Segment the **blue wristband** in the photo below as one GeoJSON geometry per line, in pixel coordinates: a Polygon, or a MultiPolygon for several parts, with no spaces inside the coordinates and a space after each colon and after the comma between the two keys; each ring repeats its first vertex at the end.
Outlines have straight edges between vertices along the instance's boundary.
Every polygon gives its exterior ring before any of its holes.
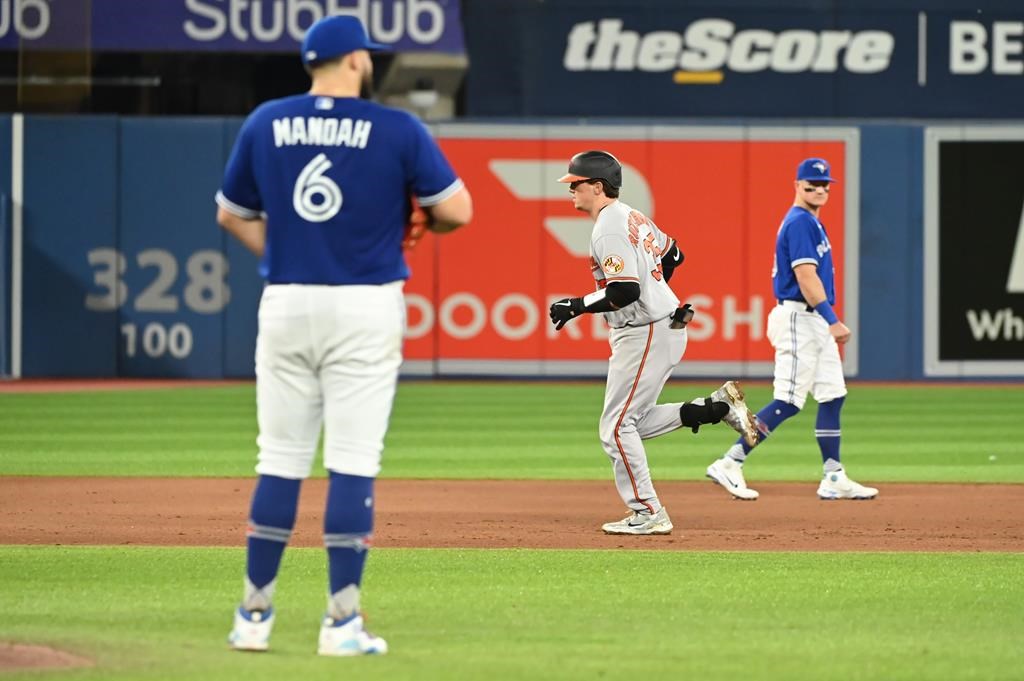
{"type": "Polygon", "coordinates": [[[813,307],[815,311],[824,318],[826,322],[830,325],[837,323],[839,320],[828,301],[826,300],[813,307]]]}

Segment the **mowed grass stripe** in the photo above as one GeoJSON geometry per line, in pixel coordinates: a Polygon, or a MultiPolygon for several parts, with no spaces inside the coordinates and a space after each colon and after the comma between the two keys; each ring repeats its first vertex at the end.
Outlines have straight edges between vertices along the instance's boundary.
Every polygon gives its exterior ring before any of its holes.
{"type": "MultiPolygon", "coordinates": [[[[0,602],[4,602],[0,639],[44,643],[94,657],[97,667],[72,673],[75,679],[311,679],[519,679],[664,678],[786,680],[833,678],[898,680],[1017,679],[1024,662],[1024,635],[1019,622],[1024,603],[1024,554],[798,554],[492,550],[374,550],[369,560],[364,601],[373,629],[389,640],[393,653],[380,659],[328,660],[313,655],[325,587],[323,551],[291,548],[286,554],[277,595],[278,620],[271,654],[247,655],[227,651],[223,643],[241,585],[244,555],[240,549],[171,549],[107,547],[0,547],[0,602]]],[[[33,679],[67,679],[66,673],[35,673],[33,679]]]]}
{"type": "MultiPolygon", "coordinates": [[[[251,476],[256,452],[255,394],[252,385],[115,392],[0,395],[0,475],[251,476]]],[[[609,479],[609,466],[596,435],[604,388],[600,383],[405,382],[400,385],[385,448],[384,478],[609,479]]],[[[1024,441],[1020,437],[1019,414],[1024,412],[1024,388],[1013,386],[852,386],[843,415],[843,459],[855,478],[873,482],[902,481],[1024,482],[1024,441]]],[[[747,462],[748,480],[815,480],[820,474],[820,456],[813,436],[815,407],[814,403],[783,425],[747,462]]],[[[735,440],[734,433],[723,424],[703,428],[697,436],[684,429],[646,443],[655,479],[701,479],[705,467],[735,440]]],[[[671,383],[660,401],[679,401],[710,393],[716,384],[671,383]]],[[[770,385],[748,385],[748,402],[756,409],[771,399],[770,385]]]]}

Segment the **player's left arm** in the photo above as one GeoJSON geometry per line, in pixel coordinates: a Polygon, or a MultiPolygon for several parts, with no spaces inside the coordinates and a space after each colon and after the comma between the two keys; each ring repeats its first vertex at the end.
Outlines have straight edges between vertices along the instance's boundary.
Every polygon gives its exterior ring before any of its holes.
{"type": "Polygon", "coordinates": [[[678,246],[678,242],[670,238],[671,245],[661,256],[660,262],[661,262],[664,281],[668,282],[671,278],[676,268],[683,263],[685,256],[678,246]]]}
{"type": "Polygon", "coordinates": [[[437,233],[451,232],[471,221],[473,213],[471,196],[461,179],[456,174],[440,147],[423,124],[409,115],[407,122],[408,141],[404,149],[406,166],[412,192],[418,204],[428,217],[424,228],[437,233]]]}
{"type": "Polygon", "coordinates": [[[560,330],[568,321],[585,313],[609,312],[623,308],[639,300],[641,293],[635,247],[623,235],[607,236],[598,239],[595,243],[594,259],[603,272],[605,285],[594,292],[581,297],[565,298],[555,302],[549,307],[549,315],[556,330],[560,330]]]}
{"type": "Polygon", "coordinates": [[[837,316],[828,301],[823,284],[817,273],[817,265],[810,263],[803,263],[792,267],[804,300],[824,318],[829,325],[831,334],[838,343],[844,343],[850,340],[851,331],[837,316]]]}

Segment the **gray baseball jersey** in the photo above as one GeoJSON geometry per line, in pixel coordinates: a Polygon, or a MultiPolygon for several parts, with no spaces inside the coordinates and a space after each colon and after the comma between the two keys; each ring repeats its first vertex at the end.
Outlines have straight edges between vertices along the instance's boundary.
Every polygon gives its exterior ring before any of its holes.
{"type": "Polygon", "coordinates": [[[601,443],[611,461],[617,488],[623,501],[632,511],[656,513],[661,507],[651,477],[643,440],[680,428],[679,403],[657,405],[656,401],[669,376],[684,354],[687,341],[686,329],[672,328],[669,316],[679,307],[679,300],[664,280],[660,258],[672,242],[646,215],[617,200],[600,211],[594,227],[591,244],[592,270],[599,289],[614,281],[637,281],[642,289],[639,300],[619,310],[604,313],[612,329],[608,340],[612,349],[600,428],[601,443]]]}
{"type": "Polygon", "coordinates": [[[679,300],[663,278],[660,255],[668,249],[671,240],[649,218],[621,201],[617,201],[600,210],[593,230],[590,249],[592,270],[599,289],[614,281],[634,281],[639,283],[641,292],[639,300],[623,309],[605,313],[605,318],[611,327],[639,326],[669,317],[679,306],[679,300]]]}

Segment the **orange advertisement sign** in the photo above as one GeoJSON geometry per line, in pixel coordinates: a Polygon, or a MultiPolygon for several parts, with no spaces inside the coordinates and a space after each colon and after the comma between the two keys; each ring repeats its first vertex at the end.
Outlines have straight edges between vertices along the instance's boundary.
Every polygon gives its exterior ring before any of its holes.
{"type": "Polygon", "coordinates": [[[606,149],[622,161],[624,172],[621,200],[641,211],[678,242],[686,258],[669,283],[682,302],[690,302],[698,312],[689,327],[689,342],[683,363],[770,363],[774,352],[765,337],[766,317],[775,303],[770,282],[776,232],[794,197],[794,173],[800,159],[818,155],[830,160],[839,180],[820,216],[835,247],[837,310],[842,315],[844,256],[844,177],[846,148],[845,141],[528,139],[440,138],[441,145],[473,196],[474,218],[470,225],[443,237],[428,236],[408,258],[413,274],[406,287],[409,327],[404,351],[408,360],[533,361],[544,363],[604,359],[608,358],[607,330],[601,315],[587,315],[570,322],[561,332],[554,332],[546,313],[552,300],[585,294],[595,290],[587,253],[593,221],[573,208],[566,185],[556,182],[573,154],[586,149],[606,149]]]}

